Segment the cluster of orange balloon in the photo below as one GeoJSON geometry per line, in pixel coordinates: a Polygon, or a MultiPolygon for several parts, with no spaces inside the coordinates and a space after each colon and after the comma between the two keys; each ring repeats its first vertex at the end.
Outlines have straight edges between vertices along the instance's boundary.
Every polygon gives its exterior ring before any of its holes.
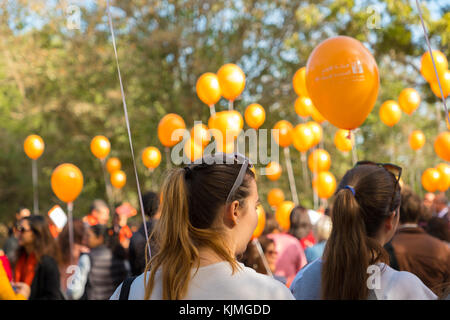
{"type": "Polygon", "coordinates": [[[209,72],[202,74],[198,79],[196,85],[196,91],[199,98],[203,103],[207,104],[210,108],[211,115],[215,114],[214,105],[219,101],[222,96],[229,101],[229,110],[233,110],[233,101],[240,96],[245,87],[245,75],[240,67],[235,64],[230,63],[222,66],[216,74],[209,72]]]}
{"type": "Polygon", "coordinates": [[[26,154],[32,161],[32,171],[33,193],[33,210],[34,214],[38,214],[39,210],[38,191],[38,178],[37,163],[37,159],[41,156],[44,151],[45,145],[43,140],[40,136],[32,134],[27,137],[24,142],[24,150],[26,154]]]}
{"type": "Polygon", "coordinates": [[[415,89],[411,88],[404,88],[401,92],[398,98],[398,104],[396,101],[392,100],[385,101],[381,106],[379,111],[379,115],[382,122],[391,128],[401,120],[402,111],[409,115],[410,115],[420,106],[421,100],[419,93],[415,89]]]}
{"type": "Polygon", "coordinates": [[[434,168],[430,168],[426,169],[422,175],[422,187],[429,192],[434,192],[438,190],[442,192],[447,191],[450,186],[450,165],[445,163],[441,163],[434,168]]]}
{"type": "MultiPolygon", "coordinates": [[[[443,93],[445,99],[450,93],[450,71],[448,68],[448,61],[445,55],[441,52],[437,50],[433,50],[432,53],[438,75],[442,88],[443,93]]],[[[435,70],[433,66],[433,62],[429,50],[422,55],[421,60],[421,66],[420,71],[422,75],[429,84],[432,91],[437,97],[442,98],[441,92],[439,86],[437,79],[435,70]]]]}
{"type": "Polygon", "coordinates": [[[310,116],[312,117],[315,122],[321,123],[326,120],[313,104],[312,100],[309,96],[308,91],[306,85],[306,67],[301,67],[303,68],[298,69],[294,75],[292,82],[295,91],[298,96],[295,102],[295,110],[297,115],[305,119],[310,116]]]}

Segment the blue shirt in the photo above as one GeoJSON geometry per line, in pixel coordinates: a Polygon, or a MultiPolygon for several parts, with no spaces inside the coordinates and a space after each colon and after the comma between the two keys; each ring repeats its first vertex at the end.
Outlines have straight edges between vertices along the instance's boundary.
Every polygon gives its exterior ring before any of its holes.
{"type": "Polygon", "coordinates": [[[296,300],[320,300],[321,280],[321,275],[322,259],[317,259],[304,267],[298,272],[291,285],[290,288],[291,291],[296,300]]]}
{"type": "Polygon", "coordinates": [[[308,263],[309,263],[317,259],[322,257],[325,248],[326,242],[327,241],[323,241],[319,243],[318,243],[311,247],[306,248],[305,253],[306,258],[308,263]]]}

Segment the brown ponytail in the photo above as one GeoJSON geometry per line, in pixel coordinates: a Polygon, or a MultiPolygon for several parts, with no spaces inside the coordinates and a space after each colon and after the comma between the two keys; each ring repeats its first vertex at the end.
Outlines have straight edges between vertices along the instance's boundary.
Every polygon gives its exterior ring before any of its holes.
{"type": "Polygon", "coordinates": [[[396,210],[400,204],[400,188],[395,189],[395,178],[384,169],[371,165],[362,165],[354,168],[346,173],[339,186],[333,202],[331,215],[333,228],[330,237],[327,242],[323,256],[322,275],[322,299],[367,299],[369,290],[366,283],[369,276],[367,272],[368,267],[377,262],[389,263],[388,254],[384,249],[375,239],[376,234],[384,221],[392,211],[396,210]],[[395,191],[395,198],[390,202],[395,191]],[[352,188],[346,188],[347,184],[352,188]]]}
{"type": "MultiPolygon", "coordinates": [[[[238,264],[231,249],[226,245],[221,229],[213,226],[219,207],[225,203],[227,195],[232,186],[239,171],[240,165],[215,165],[203,166],[199,165],[197,169],[188,170],[180,169],[172,169],[166,178],[161,190],[163,197],[161,205],[161,217],[156,228],[150,238],[155,237],[158,247],[158,253],[147,263],[144,276],[144,280],[146,284],[145,299],[149,299],[154,288],[156,271],[162,272],[162,299],[181,299],[186,296],[190,282],[192,269],[200,267],[199,247],[208,247],[213,249],[218,256],[230,263],[234,271],[238,269],[238,264]],[[151,272],[147,283],[147,271],[151,272]]],[[[248,195],[248,177],[255,177],[249,169],[242,185],[236,192],[233,200],[243,201],[248,195]]]]}

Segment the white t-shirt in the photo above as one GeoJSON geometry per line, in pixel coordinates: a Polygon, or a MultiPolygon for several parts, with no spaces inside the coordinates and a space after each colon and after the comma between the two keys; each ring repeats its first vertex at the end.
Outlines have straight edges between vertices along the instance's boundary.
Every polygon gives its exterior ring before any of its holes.
{"type": "MultiPolygon", "coordinates": [[[[271,277],[258,273],[254,270],[245,266],[239,262],[241,269],[232,274],[232,269],[229,263],[225,261],[201,267],[200,267],[189,283],[189,288],[186,297],[183,299],[190,300],[293,300],[294,298],[289,290],[285,285],[271,277]]],[[[145,295],[144,274],[140,274],[133,282],[130,289],[129,300],[143,300],[145,295]]],[[[155,273],[155,284],[150,299],[155,300],[162,300],[162,274],[160,269],[155,273]]],[[[109,300],[118,300],[122,285],[120,285],[109,300]]],[[[147,276],[147,282],[149,277],[149,272],[147,276]]]]}
{"type": "Polygon", "coordinates": [[[438,297],[426,286],[423,283],[417,276],[412,273],[404,271],[397,271],[383,263],[375,265],[381,268],[380,286],[378,288],[374,286],[372,295],[369,295],[369,299],[386,300],[434,300],[438,297]]]}

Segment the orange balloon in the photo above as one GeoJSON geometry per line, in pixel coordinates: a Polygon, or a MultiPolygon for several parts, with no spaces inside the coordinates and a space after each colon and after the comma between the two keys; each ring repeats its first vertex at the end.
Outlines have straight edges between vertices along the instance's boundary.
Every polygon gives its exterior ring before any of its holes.
{"type": "Polygon", "coordinates": [[[221,91],[217,75],[213,73],[208,72],[201,75],[198,79],[196,85],[196,91],[198,96],[201,101],[209,106],[216,104],[220,99],[221,95],[221,91]]]}
{"type": "Polygon", "coordinates": [[[283,202],[285,198],[284,194],[282,190],[278,188],[274,188],[270,190],[267,197],[268,197],[268,201],[269,205],[273,207],[277,207],[279,205],[283,202]]]}
{"type": "Polygon", "coordinates": [[[382,104],[380,108],[379,113],[380,118],[383,123],[390,127],[392,127],[397,123],[398,123],[401,117],[401,110],[399,106],[396,102],[392,100],[388,100],[382,104]]]}
{"type": "Polygon", "coordinates": [[[216,146],[217,152],[230,153],[234,153],[234,142],[232,141],[228,143],[224,142],[222,144],[218,141],[220,140],[216,140],[217,144],[216,146]]]}
{"type": "Polygon", "coordinates": [[[450,132],[446,131],[448,132],[443,132],[439,134],[434,143],[434,148],[437,155],[442,159],[446,161],[450,161],[450,132]]]}
{"type": "Polygon", "coordinates": [[[209,130],[207,126],[199,123],[200,124],[193,125],[195,126],[191,129],[190,136],[194,139],[196,144],[203,145],[201,146],[205,147],[208,145],[211,140],[211,136],[209,132],[209,130]]]}
{"type": "Polygon", "coordinates": [[[218,70],[217,74],[222,94],[226,99],[233,101],[241,94],[245,87],[245,75],[240,67],[234,64],[229,63],[224,65],[218,70]]]}
{"type": "Polygon", "coordinates": [[[336,189],[336,180],[333,174],[327,171],[324,171],[319,173],[315,180],[314,179],[313,185],[320,199],[327,199],[331,197],[334,193],[336,189]]]}
{"type": "Polygon", "coordinates": [[[111,184],[116,188],[120,189],[121,188],[126,184],[126,175],[123,171],[119,170],[114,172],[113,172],[110,177],[111,184]]]}
{"type": "Polygon", "coordinates": [[[320,124],[324,122],[326,120],[320,112],[313,105],[312,108],[311,117],[312,117],[314,121],[318,122],[320,124]]]}
{"type": "Polygon", "coordinates": [[[294,90],[298,96],[309,97],[306,85],[306,67],[301,67],[303,68],[298,69],[294,75],[293,80],[293,84],[294,90]]]}
{"type": "Polygon", "coordinates": [[[201,144],[197,144],[192,136],[189,140],[187,140],[184,146],[184,152],[185,154],[192,162],[202,157],[203,155],[203,147],[201,144]]]}
{"type": "Polygon", "coordinates": [[[99,135],[94,137],[91,141],[90,147],[91,151],[95,157],[102,160],[106,158],[108,155],[110,151],[111,146],[109,141],[105,136],[99,135]]]}
{"type": "Polygon", "coordinates": [[[176,135],[175,130],[182,129],[182,130],[186,129],[185,123],[181,116],[173,113],[169,113],[163,117],[160,121],[158,125],[158,137],[163,146],[168,147],[172,147],[181,141],[183,137],[181,133],[176,135]]]}
{"type": "Polygon", "coordinates": [[[434,192],[438,189],[440,178],[440,173],[437,169],[433,168],[429,168],[424,171],[424,172],[421,179],[424,189],[428,191],[429,192],[434,192]]]}
{"type": "Polygon", "coordinates": [[[332,124],[339,128],[350,130],[357,128],[363,123],[373,108],[378,95],[379,83],[379,77],[377,64],[371,53],[357,40],[346,36],[337,36],[321,42],[313,51],[308,60],[306,68],[306,84],[309,95],[318,111],[332,124]]]}
{"type": "Polygon", "coordinates": [[[83,177],[82,173],[79,168],[72,164],[68,163],[64,163],[55,168],[52,174],[51,179],[51,186],[53,191],[58,198],[62,201],[68,203],[73,202],[77,198],[81,191],[83,187],[83,177]]]}
{"type": "Polygon", "coordinates": [[[281,120],[276,123],[273,129],[275,130],[279,130],[278,132],[278,136],[274,135],[274,140],[275,138],[276,143],[282,147],[288,147],[292,142],[292,135],[293,127],[291,123],[289,121],[285,120],[281,120]]]}
{"type": "Polygon", "coordinates": [[[310,127],[306,124],[303,123],[298,125],[293,129],[292,136],[293,144],[296,149],[300,152],[304,153],[305,152],[311,148],[315,140],[315,137],[313,132],[310,127]]]}
{"type": "Polygon", "coordinates": [[[419,107],[421,100],[419,93],[414,89],[412,88],[407,88],[402,90],[400,94],[398,99],[400,108],[406,113],[410,115],[419,107]]]}
{"type": "Polygon", "coordinates": [[[264,109],[261,105],[254,103],[248,106],[245,111],[244,116],[246,122],[248,126],[254,129],[257,129],[264,123],[265,119],[265,111],[264,109]]]}
{"type": "Polygon", "coordinates": [[[295,110],[297,114],[298,115],[304,118],[305,118],[311,115],[314,107],[310,98],[305,96],[301,96],[296,99],[295,104],[295,110]]]}
{"type": "Polygon", "coordinates": [[[142,160],[145,166],[150,169],[154,169],[159,166],[159,165],[161,161],[161,154],[158,148],[151,146],[146,148],[145,148],[142,154],[142,160]]]}
{"type": "MultiPolygon", "coordinates": [[[[420,70],[422,75],[426,80],[428,82],[436,82],[437,80],[435,71],[431,57],[429,51],[426,51],[421,58],[421,66],[420,70]]],[[[447,59],[443,53],[437,50],[432,50],[434,60],[438,74],[440,75],[448,69],[448,63],[447,59]]]]}
{"type": "Polygon", "coordinates": [[[445,192],[450,186],[450,165],[449,165],[445,163],[441,163],[435,168],[439,171],[440,175],[440,178],[438,184],[438,190],[442,192],[445,192]]]}
{"type": "Polygon", "coordinates": [[[278,180],[280,177],[282,172],[282,168],[280,164],[278,162],[272,161],[266,166],[266,175],[269,180],[274,181],[278,180]]]}
{"type": "Polygon", "coordinates": [[[108,159],[106,163],[106,167],[108,172],[111,173],[117,170],[120,170],[121,168],[121,164],[120,160],[116,157],[112,157],[108,159]]]}
{"type": "Polygon", "coordinates": [[[350,139],[349,136],[349,131],[347,130],[339,129],[336,133],[334,137],[334,143],[337,149],[343,152],[347,152],[351,150],[352,150],[354,142],[353,134],[352,136],[350,132],[350,139]]]}
{"type": "Polygon", "coordinates": [[[283,201],[277,208],[275,214],[276,221],[277,221],[282,230],[286,231],[289,230],[290,226],[290,215],[295,206],[295,204],[291,201],[283,201]]]}
{"type": "Polygon", "coordinates": [[[313,172],[318,172],[327,171],[330,169],[331,163],[331,159],[329,154],[326,150],[320,149],[316,149],[309,155],[308,159],[308,163],[309,169],[313,172]]]}
{"type": "Polygon", "coordinates": [[[209,128],[212,129],[212,134],[217,141],[218,139],[218,144],[224,145],[226,140],[230,143],[237,138],[243,127],[243,123],[244,121],[240,113],[235,110],[230,111],[224,111],[218,112],[209,118],[208,125],[209,128]]]}
{"type": "Polygon", "coordinates": [[[319,144],[322,139],[323,133],[322,127],[316,122],[311,121],[307,123],[307,124],[313,133],[314,136],[313,147],[319,144]]]}
{"type": "Polygon", "coordinates": [[[25,139],[24,144],[24,150],[28,157],[34,160],[38,159],[42,154],[44,150],[45,146],[43,139],[40,136],[32,134],[34,135],[30,135],[25,139]]]}
{"type": "Polygon", "coordinates": [[[413,150],[417,150],[421,149],[424,145],[426,141],[425,135],[424,135],[422,131],[418,130],[414,130],[410,135],[409,138],[409,142],[410,146],[413,150]]]}
{"type": "Polygon", "coordinates": [[[264,210],[262,206],[260,205],[259,205],[256,210],[258,219],[257,225],[253,233],[252,238],[252,239],[260,237],[264,230],[266,218],[266,215],[264,210]]]}
{"type": "MultiPolygon", "coordinates": [[[[446,70],[444,73],[439,76],[440,81],[444,95],[444,98],[447,98],[450,94],[450,71],[446,70]]],[[[441,98],[441,94],[438,82],[437,81],[430,83],[430,85],[431,89],[435,95],[439,98],[441,98]]]]}

